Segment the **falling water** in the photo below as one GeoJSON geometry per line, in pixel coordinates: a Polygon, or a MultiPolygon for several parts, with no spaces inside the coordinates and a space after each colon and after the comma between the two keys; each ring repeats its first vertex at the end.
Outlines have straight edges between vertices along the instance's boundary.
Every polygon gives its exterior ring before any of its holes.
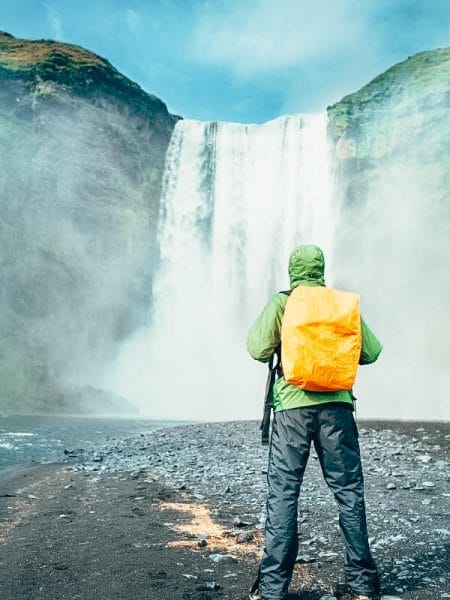
{"type": "Polygon", "coordinates": [[[295,115],[280,118],[261,125],[228,123],[205,123],[183,119],[176,126],[167,155],[161,211],[159,239],[161,262],[155,279],[152,325],[133,338],[122,351],[114,370],[114,389],[138,405],[146,415],[171,418],[222,419],[258,417],[264,383],[264,368],[249,359],[244,348],[248,328],[271,294],[288,286],[287,261],[292,248],[299,243],[320,244],[328,258],[332,257],[335,214],[325,115],[295,115]]]}

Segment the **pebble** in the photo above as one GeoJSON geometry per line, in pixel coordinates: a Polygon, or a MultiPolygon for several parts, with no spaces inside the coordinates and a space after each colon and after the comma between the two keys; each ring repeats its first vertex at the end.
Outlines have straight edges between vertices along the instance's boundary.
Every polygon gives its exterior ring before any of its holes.
{"type": "Polygon", "coordinates": [[[421,462],[426,464],[431,462],[432,461],[432,457],[429,455],[423,454],[425,455],[419,455],[417,456],[417,460],[421,462]]]}
{"type": "Polygon", "coordinates": [[[220,585],[214,581],[207,581],[205,585],[206,590],[216,590],[220,589],[220,585]]]}
{"type": "Polygon", "coordinates": [[[307,554],[297,555],[295,562],[298,564],[305,564],[317,562],[317,558],[307,554]]]}
{"type": "Polygon", "coordinates": [[[251,524],[249,523],[244,521],[239,517],[235,517],[233,520],[233,525],[238,528],[248,526],[251,524]]]}
{"type": "Polygon", "coordinates": [[[222,562],[225,561],[231,561],[233,562],[237,560],[237,559],[234,555],[230,554],[223,554],[215,553],[209,555],[209,559],[216,563],[222,562]]]}
{"type": "Polygon", "coordinates": [[[337,557],[338,555],[338,553],[330,551],[322,551],[320,552],[319,553],[319,557],[322,558],[330,558],[337,557]]]}
{"type": "Polygon", "coordinates": [[[245,532],[240,532],[236,537],[236,542],[239,543],[246,543],[252,541],[254,538],[254,534],[250,531],[243,531],[245,532]]]}

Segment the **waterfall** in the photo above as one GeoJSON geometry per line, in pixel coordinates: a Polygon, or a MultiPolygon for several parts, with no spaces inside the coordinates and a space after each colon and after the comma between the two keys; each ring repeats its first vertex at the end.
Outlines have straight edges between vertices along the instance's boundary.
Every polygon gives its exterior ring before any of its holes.
{"type": "Polygon", "coordinates": [[[381,340],[385,348],[377,364],[360,370],[355,391],[361,397],[357,411],[363,417],[418,419],[449,419],[449,409],[442,399],[448,386],[448,350],[446,344],[450,331],[446,302],[450,288],[446,265],[448,231],[445,204],[432,201],[436,186],[432,173],[426,178],[421,167],[420,150],[407,160],[397,156],[377,165],[356,203],[347,201],[346,186],[354,174],[346,173],[339,186],[334,183],[332,153],[328,142],[326,115],[292,115],[261,124],[209,123],[182,119],[176,126],[167,152],[159,224],[159,265],[154,277],[153,298],[148,327],[141,330],[121,348],[114,364],[109,366],[101,384],[133,402],[143,414],[153,418],[223,420],[260,417],[266,367],[250,359],[245,349],[247,330],[273,293],[288,287],[287,261],[292,248],[301,243],[315,243],[323,248],[326,259],[326,280],[329,285],[361,292],[363,316],[381,340]]]}
{"type": "Polygon", "coordinates": [[[287,264],[290,252],[298,243],[316,243],[323,248],[329,264],[333,254],[335,212],[326,119],[326,115],[292,115],[261,124],[211,123],[183,120],[176,125],[167,154],[159,231],[160,265],[154,281],[151,327],[138,333],[122,350],[114,369],[113,388],[138,405],[146,415],[171,418],[218,419],[255,418],[259,416],[265,377],[265,368],[251,360],[245,350],[246,332],[272,293],[288,287],[287,264]]]}

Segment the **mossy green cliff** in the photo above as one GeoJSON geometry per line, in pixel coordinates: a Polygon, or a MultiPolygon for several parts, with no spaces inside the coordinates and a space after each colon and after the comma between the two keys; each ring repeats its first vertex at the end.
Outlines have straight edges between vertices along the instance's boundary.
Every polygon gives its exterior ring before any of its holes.
{"type": "Polygon", "coordinates": [[[420,182],[421,193],[427,197],[430,209],[436,205],[449,204],[450,174],[450,163],[448,159],[450,151],[450,47],[419,53],[392,67],[374,79],[358,91],[343,98],[340,102],[328,107],[330,137],[334,143],[337,175],[348,205],[354,207],[364,203],[364,199],[374,191],[382,180],[401,170],[410,181],[420,182]]]}
{"type": "MultiPolygon", "coordinates": [[[[343,98],[340,102],[328,107],[328,114],[330,122],[330,132],[337,145],[337,156],[342,159],[376,160],[413,144],[417,140],[423,140],[422,135],[444,127],[444,131],[440,130],[443,139],[450,134],[448,112],[450,105],[450,48],[419,53],[396,65],[374,79],[360,90],[343,98]]],[[[429,147],[433,146],[434,140],[430,140],[429,147]]]]}

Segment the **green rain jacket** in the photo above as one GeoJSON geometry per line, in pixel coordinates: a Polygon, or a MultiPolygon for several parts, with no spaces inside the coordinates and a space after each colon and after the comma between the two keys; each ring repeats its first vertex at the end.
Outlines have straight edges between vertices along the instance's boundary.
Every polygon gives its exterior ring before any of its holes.
{"type": "MultiPolygon", "coordinates": [[[[262,362],[268,362],[270,358],[280,343],[281,337],[281,323],[288,296],[283,293],[276,293],[268,302],[264,309],[251,328],[247,340],[247,348],[251,356],[255,359],[262,362]]],[[[274,410],[278,411],[333,402],[353,403],[353,396],[351,390],[346,390],[331,392],[313,392],[304,390],[287,382],[282,375],[276,379],[273,390],[273,398],[274,410]]],[[[291,290],[299,285],[312,286],[325,286],[324,275],[325,265],[323,253],[319,247],[311,245],[303,245],[296,248],[290,256],[289,265],[289,274],[291,290]]],[[[376,361],[382,349],[380,342],[361,318],[362,334],[362,346],[359,364],[369,364],[376,361]]]]}

